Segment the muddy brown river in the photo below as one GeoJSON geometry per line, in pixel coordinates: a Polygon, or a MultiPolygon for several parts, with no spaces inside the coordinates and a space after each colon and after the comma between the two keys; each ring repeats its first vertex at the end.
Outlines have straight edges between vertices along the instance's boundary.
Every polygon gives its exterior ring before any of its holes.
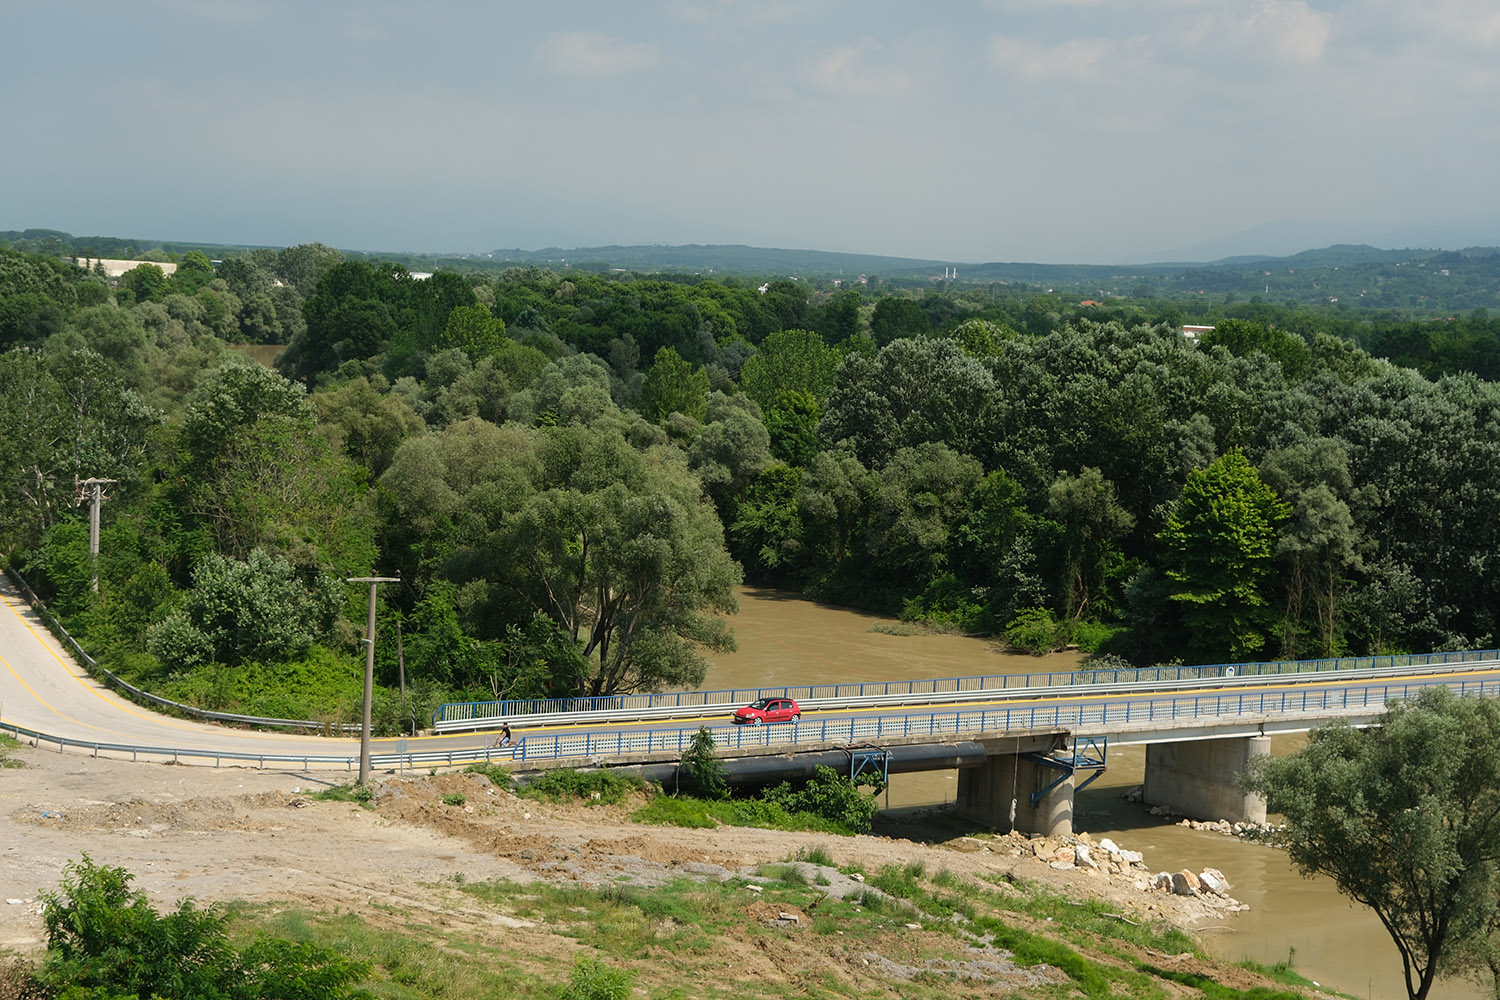
{"type": "MultiPolygon", "coordinates": [[[[1075,804],[1075,828],[1143,852],[1154,870],[1218,868],[1231,880],[1232,894],[1252,908],[1200,933],[1206,945],[1223,959],[1273,963],[1289,960],[1298,972],[1333,990],[1370,1000],[1405,1000],[1399,954],[1372,911],[1340,895],[1328,878],[1301,878],[1283,853],[1222,835],[1198,832],[1151,817],[1143,807],[1124,802],[1123,794],[1143,781],[1144,747],[1110,747],[1105,774],[1080,793],[1075,804]]],[[[990,641],[953,636],[893,635],[871,629],[891,619],[824,606],[775,590],[743,588],[740,613],[732,619],[740,650],[712,658],[704,689],[1024,673],[1073,668],[1080,661],[1076,653],[1038,657],[1001,653],[990,641]]],[[[919,810],[952,804],[957,789],[955,771],[893,776],[889,797],[891,810],[919,810]]],[[[1428,995],[1434,1000],[1480,1000],[1486,993],[1464,980],[1439,980],[1428,995]]],[[[1294,750],[1301,736],[1273,740],[1273,754],[1294,750]]]]}

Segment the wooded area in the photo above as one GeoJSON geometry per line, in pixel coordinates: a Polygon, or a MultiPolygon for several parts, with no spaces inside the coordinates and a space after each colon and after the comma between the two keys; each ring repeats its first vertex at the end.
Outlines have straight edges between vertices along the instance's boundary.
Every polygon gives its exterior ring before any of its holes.
{"type": "MultiPolygon", "coordinates": [[[[210,258],[198,249],[178,255],[173,276],[147,263],[114,282],[48,254],[0,251],[0,547],[99,656],[131,680],[187,702],[275,717],[329,717],[357,700],[363,591],[340,580],[376,571],[403,579],[384,592],[380,665],[382,682],[394,684],[400,651],[419,707],[458,697],[533,697],[691,686],[703,677],[703,650],[731,648],[735,586],[749,580],[1040,650],[1067,644],[1145,665],[1493,645],[1500,465],[1500,325],[1481,310],[1455,317],[1216,300],[1195,310],[1161,298],[1074,305],[1035,289],[952,282],[920,290],[873,282],[615,274],[523,267],[414,276],[404,267],[312,245],[210,258]],[[96,594],[77,482],[109,478],[96,594]],[[230,343],[287,344],[271,371],[226,346],[230,343]],[[1196,342],[1180,332],[1185,321],[1216,327],[1196,342]]],[[[386,729],[398,726],[402,708],[389,696],[377,707],[386,729]]]]}

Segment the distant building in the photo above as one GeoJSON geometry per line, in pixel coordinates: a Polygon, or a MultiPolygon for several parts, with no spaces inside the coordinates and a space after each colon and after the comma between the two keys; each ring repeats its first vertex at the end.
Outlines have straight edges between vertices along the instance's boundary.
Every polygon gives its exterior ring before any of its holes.
{"type": "Polygon", "coordinates": [[[87,270],[92,271],[96,264],[101,265],[106,276],[112,279],[116,279],[145,263],[151,263],[158,267],[168,276],[172,276],[178,268],[177,263],[165,262],[113,259],[74,258],[75,263],[87,270]]]}
{"type": "Polygon", "coordinates": [[[1215,326],[1209,325],[1185,325],[1180,328],[1181,334],[1186,338],[1195,342],[1204,334],[1213,330],[1215,326]]]}

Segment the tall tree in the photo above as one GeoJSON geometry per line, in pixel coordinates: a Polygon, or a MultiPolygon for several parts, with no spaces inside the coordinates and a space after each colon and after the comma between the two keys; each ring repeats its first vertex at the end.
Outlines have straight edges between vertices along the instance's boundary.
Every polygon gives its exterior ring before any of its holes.
{"type": "Polygon", "coordinates": [[[1263,482],[1244,454],[1235,448],[1205,469],[1191,473],[1178,500],[1172,506],[1159,539],[1165,546],[1166,573],[1177,586],[1170,597],[1181,604],[1183,617],[1191,633],[1186,643],[1192,651],[1211,658],[1220,654],[1237,661],[1264,646],[1267,602],[1262,586],[1271,568],[1278,525],[1288,516],[1289,507],[1263,482]]]}
{"type": "Polygon", "coordinates": [[[1481,697],[1459,698],[1445,687],[1424,690],[1413,703],[1392,703],[1378,726],[1360,731],[1341,721],[1314,731],[1306,748],[1288,756],[1258,758],[1242,780],[1247,789],[1265,796],[1268,809],[1285,816],[1285,825],[1273,835],[1302,873],[1329,875],[1342,893],[1373,909],[1400,952],[1409,1000],[1425,999],[1450,952],[1486,934],[1500,906],[1500,701],[1481,697]]]}

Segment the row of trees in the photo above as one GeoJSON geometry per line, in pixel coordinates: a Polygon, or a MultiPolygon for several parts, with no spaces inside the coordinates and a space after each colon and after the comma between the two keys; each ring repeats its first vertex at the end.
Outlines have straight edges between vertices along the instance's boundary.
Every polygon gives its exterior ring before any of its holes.
{"type": "Polygon", "coordinates": [[[742,577],[1044,648],[1069,641],[1140,662],[1315,655],[1486,644],[1495,631],[1497,388],[1471,375],[1436,379],[1375,359],[1345,339],[1228,317],[1197,345],[1170,326],[1059,319],[1044,301],[1005,311],[974,298],[862,300],[857,292],[711,282],[621,281],[527,269],[478,280],[346,260],[315,245],[178,268],[161,295],[148,277],[112,289],[95,274],[0,252],[0,299],[38,295],[56,310],[56,329],[0,356],[0,526],[6,545],[84,631],[138,676],[190,698],[246,704],[286,683],[333,696],[348,689],[355,610],[340,577],[400,570],[388,613],[403,641],[381,646],[383,676],[394,679],[398,653],[428,696],[533,696],[696,684],[706,652],[733,642],[723,616],[742,577]],[[256,282],[302,295],[300,324],[276,372],[243,361],[191,310],[205,292],[239,297],[256,282]],[[88,476],[111,478],[100,589],[95,595],[73,483],[88,476]]]}

